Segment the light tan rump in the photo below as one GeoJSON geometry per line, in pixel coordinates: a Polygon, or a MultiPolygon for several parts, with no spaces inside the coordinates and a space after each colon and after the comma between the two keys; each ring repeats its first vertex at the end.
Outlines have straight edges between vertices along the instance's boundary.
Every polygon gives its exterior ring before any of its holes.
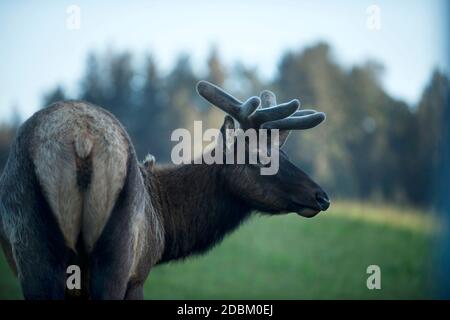
{"type": "Polygon", "coordinates": [[[74,250],[81,231],[84,243],[88,252],[92,250],[102,231],[109,217],[118,196],[123,187],[127,172],[128,142],[121,129],[110,116],[81,102],[71,102],[63,107],[57,109],[46,115],[36,129],[33,144],[32,156],[36,169],[37,176],[46,198],[59,224],[68,246],[74,250]],[[81,189],[78,180],[80,166],[89,171],[89,182],[85,190],[81,189]]]}

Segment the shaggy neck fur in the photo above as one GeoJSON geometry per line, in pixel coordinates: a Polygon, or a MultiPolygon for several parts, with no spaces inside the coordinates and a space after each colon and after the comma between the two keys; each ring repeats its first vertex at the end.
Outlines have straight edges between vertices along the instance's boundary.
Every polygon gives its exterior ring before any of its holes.
{"type": "Polygon", "coordinates": [[[165,236],[165,248],[160,263],[183,258],[193,254],[203,253],[222,240],[225,235],[238,227],[250,214],[251,208],[236,197],[231,194],[228,181],[234,181],[223,165],[190,164],[181,166],[163,167],[155,167],[151,172],[152,183],[157,194],[159,209],[164,224],[165,236]]]}

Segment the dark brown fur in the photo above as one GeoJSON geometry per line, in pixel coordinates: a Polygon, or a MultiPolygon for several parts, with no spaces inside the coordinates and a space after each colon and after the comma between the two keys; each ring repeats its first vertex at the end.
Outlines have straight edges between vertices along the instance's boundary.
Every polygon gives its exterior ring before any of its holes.
{"type": "Polygon", "coordinates": [[[84,159],[80,159],[79,157],[76,157],[77,177],[77,185],[79,186],[80,190],[81,191],[85,191],[89,186],[91,181],[93,168],[92,167],[92,159],[90,154],[88,157],[84,159]]]}

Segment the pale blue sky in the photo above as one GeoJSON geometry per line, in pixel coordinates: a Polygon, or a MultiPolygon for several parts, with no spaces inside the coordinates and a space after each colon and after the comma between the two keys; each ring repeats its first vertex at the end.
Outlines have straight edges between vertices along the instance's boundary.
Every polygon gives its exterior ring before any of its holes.
{"type": "Polygon", "coordinates": [[[19,0],[0,3],[0,32],[2,43],[0,50],[0,121],[6,121],[11,115],[11,106],[16,104],[25,118],[31,115],[41,103],[43,93],[60,83],[72,92],[76,92],[78,81],[84,70],[86,54],[91,50],[104,50],[109,46],[118,49],[130,49],[139,58],[147,52],[153,51],[162,70],[168,70],[179,52],[190,52],[193,58],[194,68],[201,71],[204,67],[202,63],[212,43],[217,45],[225,62],[230,63],[239,60],[249,65],[256,66],[263,76],[269,77],[275,72],[281,53],[287,49],[300,49],[320,41],[326,41],[332,46],[335,58],[346,67],[374,58],[386,66],[383,84],[390,94],[413,104],[417,101],[434,67],[439,67],[449,73],[448,55],[448,6],[445,0],[374,1],[304,1],[294,0],[260,1],[253,0],[201,1],[32,1],[19,0]],[[381,31],[371,31],[366,27],[367,7],[373,3],[381,8],[381,31]],[[66,29],[66,7],[76,3],[81,9],[81,30],[66,29]]]}

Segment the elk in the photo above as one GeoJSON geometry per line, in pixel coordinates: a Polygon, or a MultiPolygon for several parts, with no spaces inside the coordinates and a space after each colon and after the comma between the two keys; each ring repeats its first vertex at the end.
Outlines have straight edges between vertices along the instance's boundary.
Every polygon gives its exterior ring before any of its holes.
{"type": "MultiPolygon", "coordinates": [[[[64,101],[55,103],[36,113],[21,126],[14,142],[4,171],[0,180],[0,240],[9,264],[19,279],[25,299],[62,299],[73,295],[66,287],[66,267],[73,264],[80,266],[82,273],[81,297],[96,299],[142,299],[144,282],[153,266],[206,252],[237,227],[256,210],[270,214],[295,212],[302,216],[311,217],[328,208],[330,203],[325,192],[281,152],[279,170],[274,176],[259,175],[258,164],[209,164],[155,165],[152,157],[140,164],[127,132],[114,116],[100,107],[82,101],[64,101]]],[[[255,128],[275,128],[280,130],[280,145],[284,144],[291,130],[300,130],[314,127],[324,120],[325,114],[311,110],[299,110],[299,100],[277,105],[275,95],[269,91],[263,91],[259,97],[252,97],[243,103],[216,86],[202,80],[197,86],[198,94],[227,113],[221,131],[238,126],[244,129],[255,128]]]]}

